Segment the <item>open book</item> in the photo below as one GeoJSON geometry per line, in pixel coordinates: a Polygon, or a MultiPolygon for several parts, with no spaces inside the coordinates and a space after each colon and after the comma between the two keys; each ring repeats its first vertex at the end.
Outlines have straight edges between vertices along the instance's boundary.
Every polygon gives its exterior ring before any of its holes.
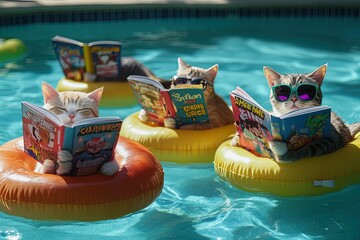
{"type": "Polygon", "coordinates": [[[331,123],[330,120],[331,114],[331,110],[329,106],[316,106],[293,111],[289,113],[280,116],[276,116],[267,111],[242,89],[238,87],[230,93],[230,98],[237,130],[239,134],[239,144],[254,153],[261,156],[272,157],[272,154],[269,148],[269,141],[276,140],[286,142],[289,150],[296,150],[317,139],[329,136],[331,123]]]}
{"type": "Polygon", "coordinates": [[[198,123],[208,123],[209,119],[202,87],[202,85],[179,85],[175,88],[171,89],[165,89],[161,83],[148,77],[134,75],[128,76],[128,81],[140,106],[147,112],[150,118],[149,121],[155,125],[163,126],[165,118],[170,117],[175,119],[177,128],[182,125],[198,123]]]}
{"type": "Polygon", "coordinates": [[[121,67],[121,43],[116,41],[97,41],[89,43],[84,43],[71,39],[60,36],[56,36],[51,39],[56,56],[60,63],[66,78],[80,81],[84,80],[91,81],[115,81],[119,79],[121,67]]]}
{"type": "Polygon", "coordinates": [[[85,119],[77,122],[71,126],[65,126],[55,114],[39,106],[26,102],[22,102],[22,117],[23,129],[24,151],[42,164],[46,158],[56,162],[57,157],[59,150],[68,150],[73,156],[73,166],[70,175],[78,176],[96,173],[103,163],[114,159],[114,152],[117,142],[122,121],[119,117],[104,117],[85,119]]]}

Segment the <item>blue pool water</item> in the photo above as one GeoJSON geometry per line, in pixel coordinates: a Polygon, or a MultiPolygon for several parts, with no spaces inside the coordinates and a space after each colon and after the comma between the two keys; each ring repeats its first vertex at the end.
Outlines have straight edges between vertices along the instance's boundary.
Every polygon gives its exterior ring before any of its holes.
{"type": "MultiPolygon", "coordinates": [[[[160,77],[169,79],[177,69],[177,57],[181,57],[190,64],[207,68],[218,62],[220,68],[215,85],[217,91],[229,104],[229,92],[238,85],[244,88],[256,99],[270,109],[268,98],[268,87],[261,68],[266,65],[284,73],[299,72],[309,72],[328,62],[328,71],[323,85],[324,103],[331,106],[347,123],[360,121],[360,25],[358,20],[342,18],[283,18],[279,19],[265,18],[251,18],[241,19],[228,17],[223,19],[178,19],[90,23],[42,24],[4,28],[0,28],[0,37],[20,37],[28,47],[28,56],[14,63],[0,65],[0,145],[21,135],[20,101],[25,100],[42,105],[40,85],[44,80],[55,86],[63,74],[51,48],[50,39],[55,35],[61,35],[87,42],[101,39],[118,40],[123,43],[123,55],[135,57],[151,69],[160,77]]],[[[164,163],[165,182],[162,194],[148,208],[119,219],[91,222],[36,221],[0,213],[0,239],[126,239],[130,237],[134,239],[344,239],[355,239],[360,237],[360,185],[354,185],[338,192],[322,196],[285,198],[266,194],[250,193],[239,190],[220,180],[214,172],[212,164],[195,164],[183,165],[164,163]]],[[[127,108],[100,109],[100,114],[104,116],[117,114],[124,118],[140,108],[134,106],[127,108]]]]}

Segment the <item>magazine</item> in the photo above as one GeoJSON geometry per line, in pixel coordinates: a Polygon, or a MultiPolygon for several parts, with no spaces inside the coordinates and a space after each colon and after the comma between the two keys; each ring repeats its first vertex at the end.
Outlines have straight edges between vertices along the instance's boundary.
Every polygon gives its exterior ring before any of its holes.
{"type": "Polygon", "coordinates": [[[147,77],[135,75],[128,76],[128,81],[140,106],[149,114],[149,122],[155,125],[162,126],[164,125],[164,119],[170,117],[175,119],[176,127],[177,128],[183,125],[199,123],[202,124],[209,123],[209,119],[202,87],[202,84],[194,85],[186,84],[177,86],[176,88],[170,89],[165,89],[161,83],[157,81],[147,77]]]}
{"type": "Polygon", "coordinates": [[[65,126],[55,114],[39,106],[26,102],[22,102],[22,117],[23,129],[24,151],[42,164],[45,159],[50,159],[56,163],[57,155],[60,150],[66,150],[73,154],[73,166],[69,175],[80,176],[96,173],[103,163],[108,161],[113,160],[116,146],[122,121],[119,117],[103,117],[80,120],[71,126],[65,126]]]}
{"type": "Polygon", "coordinates": [[[239,134],[239,145],[243,147],[257,155],[268,157],[272,157],[272,153],[269,147],[269,141],[274,140],[286,142],[289,150],[295,151],[317,139],[329,136],[331,125],[330,116],[331,118],[331,108],[328,106],[315,106],[293,111],[283,115],[277,116],[267,111],[247,93],[239,87],[238,87],[230,93],[230,98],[237,130],[239,134]]]}
{"type": "Polygon", "coordinates": [[[79,81],[115,81],[120,78],[121,62],[121,43],[116,41],[97,41],[89,43],[85,43],[61,36],[56,36],[52,38],[52,45],[56,55],[60,63],[66,78],[79,81]]]}

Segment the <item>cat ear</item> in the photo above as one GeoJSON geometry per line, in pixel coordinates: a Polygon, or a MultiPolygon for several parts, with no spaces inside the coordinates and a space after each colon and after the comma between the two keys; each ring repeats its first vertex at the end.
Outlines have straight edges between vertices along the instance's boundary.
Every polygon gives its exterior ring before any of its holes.
{"type": "Polygon", "coordinates": [[[211,76],[212,81],[214,80],[218,72],[219,67],[218,64],[216,64],[206,70],[207,75],[211,76]]]}
{"type": "Polygon", "coordinates": [[[311,73],[306,75],[308,76],[306,77],[308,77],[316,81],[320,87],[322,83],[326,73],[327,68],[327,64],[325,64],[321,66],[311,73]]]}
{"type": "Polygon", "coordinates": [[[49,84],[45,82],[42,82],[42,92],[45,105],[49,101],[59,97],[59,95],[58,91],[49,84]]]}
{"type": "Polygon", "coordinates": [[[99,105],[100,100],[102,96],[103,91],[103,87],[99,88],[89,93],[88,92],[88,96],[91,100],[92,99],[99,105]]]}
{"type": "Polygon", "coordinates": [[[178,68],[180,69],[184,69],[188,68],[188,66],[179,56],[178,61],[178,68]]]}
{"type": "Polygon", "coordinates": [[[263,67],[264,74],[270,86],[276,85],[281,77],[281,74],[280,74],[274,70],[266,66],[263,67]]]}

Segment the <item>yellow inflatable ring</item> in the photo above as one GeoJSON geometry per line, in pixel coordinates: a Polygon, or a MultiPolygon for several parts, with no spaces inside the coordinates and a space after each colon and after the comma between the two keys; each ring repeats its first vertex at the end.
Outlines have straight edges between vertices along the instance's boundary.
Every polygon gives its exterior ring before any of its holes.
{"type": "Polygon", "coordinates": [[[153,202],[162,191],[164,178],[163,170],[159,162],[146,148],[135,142],[120,137],[116,149],[116,159],[120,166],[119,172],[112,176],[106,176],[99,173],[81,177],[61,176],[50,174],[42,174],[33,172],[37,161],[23,152],[23,142],[22,138],[15,139],[0,146],[0,211],[10,214],[32,219],[53,220],[67,220],[90,221],[117,218],[144,208],[153,202]]]}
{"type": "Polygon", "coordinates": [[[333,153],[317,157],[306,158],[301,160],[289,163],[278,163],[271,159],[258,157],[244,149],[239,147],[232,147],[227,140],[218,149],[215,154],[214,165],[215,171],[221,179],[240,189],[253,192],[262,192],[284,196],[293,196],[318,195],[337,191],[350,185],[360,182],[360,133],[355,140],[333,153]]]}
{"type": "Polygon", "coordinates": [[[100,87],[104,87],[104,91],[100,103],[100,107],[126,107],[138,104],[137,103],[131,88],[127,81],[125,82],[82,82],[63,78],[58,82],[57,89],[59,91],[75,91],[90,92],[100,87]]]}
{"type": "Polygon", "coordinates": [[[15,60],[23,56],[26,52],[26,48],[23,42],[19,39],[11,38],[13,39],[7,39],[5,40],[0,42],[0,62],[6,62],[15,60]]]}
{"type": "Polygon", "coordinates": [[[141,122],[138,118],[138,111],[124,119],[120,133],[120,135],[135,141],[143,145],[147,148],[161,161],[181,163],[190,163],[213,162],[215,151],[222,142],[226,140],[231,133],[235,131],[234,125],[230,124],[219,128],[204,130],[187,130],[171,129],[163,127],[151,126],[141,122]]]}

